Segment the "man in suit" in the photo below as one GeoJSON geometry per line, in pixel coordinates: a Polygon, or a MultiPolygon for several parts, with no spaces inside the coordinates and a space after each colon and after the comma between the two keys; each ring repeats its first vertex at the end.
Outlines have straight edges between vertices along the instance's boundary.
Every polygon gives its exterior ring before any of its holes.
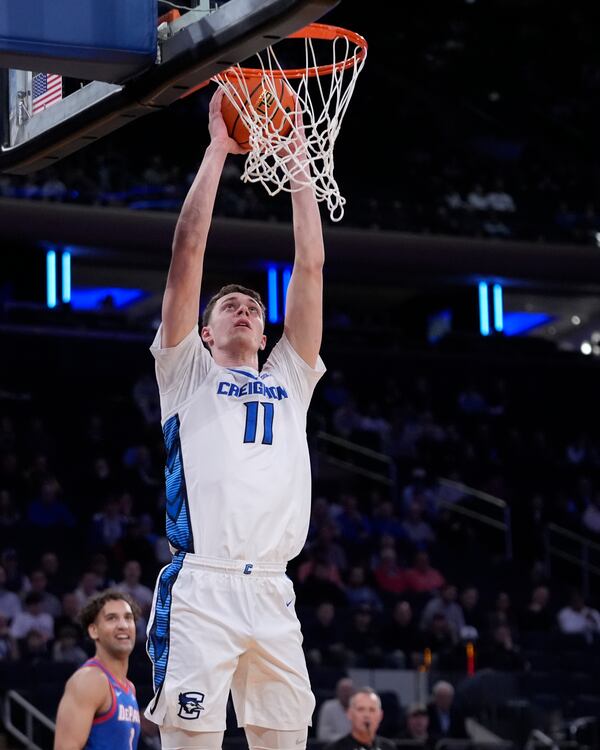
{"type": "Polygon", "coordinates": [[[438,739],[446,738],[459,739],[468,738],[465,726],[465,717],[455,704],[454,697],[455,692],[454,688],[450,683],[441,680],[435,683],[432,689],[432,696],[427,708],[429,719],[429,735],[438,739]]]}

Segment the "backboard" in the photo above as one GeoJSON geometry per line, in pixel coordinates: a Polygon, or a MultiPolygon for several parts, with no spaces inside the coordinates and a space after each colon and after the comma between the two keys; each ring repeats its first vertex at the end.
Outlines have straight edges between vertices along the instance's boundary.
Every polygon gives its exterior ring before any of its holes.
{"type": "MultiPolygon", "coordinates": [[[[60,65],[50,60],[43,70],[0,69],[0,173],[27,174],[48,166],[134,120],[168,106],[210,80],[216,74],[262,50],[317,19],[338,4],[338,0],[183,0],[181,4],[159,2],[159,10],[176,5],[177,9],[156,18],[157,46],[154,63],[142,72],[122,82],[102,80],[80,80],[60,76],[60,65]]],[[[82,58],[89,55],[89,50],[82,50],[82,58]]],[[[74,72],[70,63],[69,76],[74,72]]]]}

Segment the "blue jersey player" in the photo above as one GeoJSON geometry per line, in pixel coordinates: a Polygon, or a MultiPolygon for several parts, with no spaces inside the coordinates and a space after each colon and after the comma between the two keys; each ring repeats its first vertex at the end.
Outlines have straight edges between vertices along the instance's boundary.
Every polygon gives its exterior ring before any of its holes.
{"type": "Polygon", "coordinates": [[[108,589],[93,596],[82,609],[80,617],[84,629],[95,643],[96,651],[94,657],[85,662],[68,680],[57,713],[54,750],[136,750],[140,732],[140,715],[134,686],[127,678],[129,657],[134,647],[136,635],[135,620],[138,610],[137,605],[127,594],[113,589],[108,589]]]}

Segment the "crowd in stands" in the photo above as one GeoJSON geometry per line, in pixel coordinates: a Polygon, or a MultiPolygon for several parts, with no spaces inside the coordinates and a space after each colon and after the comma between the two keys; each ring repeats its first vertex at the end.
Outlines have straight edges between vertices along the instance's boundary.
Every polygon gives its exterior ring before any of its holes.
{"type": "MultiPolygon", "coordinates": [[[[330,368],[315,396],[308,427],[314,465],[313,508],[306,547],[288,568],[296,589],[296,608],[303,627],[306,656],[311,670],[366,668],[432,669],[465,677],[468,667],[467,644],[475,646],[475,668],[522,674],[537,670],[539,653],[551,654],[555,648],[582,649],[591,666],[600,652],[600,619],[594,587],[568,586],[575,578],[550,573],[544,551],[543,528],[551,520],[593,540],[598,538],[600,444],[591,419],[577,412],[577,398],[587,401],[590,392],[582,386],[547,415],[556,386],[546,366],[544,384],[533,371],[465,378],[464,369],[410,368],[363,393],[360,377],[342,366],[330,368]],[[318,443],[321,430],[388,457],[396,468],[395,486],[333,471],[318,443]],[[504,536],[452,511],[455,507],[480,510],[465,485],[505,499],[512,511],[513,558],[508,560],[504,536]],[[578,415],[571,424],[556,421],[562,410],[578,415]]],[[[77,621],[77,610],[92,592],[113,584],[129,592],[142,607],[135,658],[146,671],[145,630],[157,571],[171,558],[164,530],[163,445],[156,392],[150,369],[132,382],[85,380],[97,395],[90,401],[88,391],[66,390],[60,399],[44,400],[32,393],[15,397],[5,390],[0,405],[0,662],[82,664],[91,648],[77,621]],[[62,412],[62,398],[70,400],[69,418],[62,412]]]]}
{"type": "MultiPolygon", "coordinates": [[[[595,40],[586,5],[570,8],[542,5],[536,0],[516,4],[446,3],[429,13],[427,6],[403,9],[396,28],[390,29],[377,14],[361,14],[353,24],[375,50],[361,74],[335,150],[336,176],[348,203],[344,226],[488,238],[597,244],[600,222],[595,124],[598,112],[600,68],[595,61],[595,40]],[[385,155],[378,152],[382,129],[388,139],[385,155]],[[504,44],[510,37],[510,56],[504,44]]],[[[22,177],[0,175],[0,196],[104,206],[126,206],[135,210],[179,211],[206,142],[207,104],[211,89],[177,103],[168,110],[127,126],[112,137],[65,159],[48,169],[22,177]],[[163,139],[157,148],[155,132],[177,134],[163,139]]],[[[222,216],[272,220],[289,219],[288,201],[268,199],[263,188],[240,183],[241,159],[231,159],[216,210],[222,216]]]]}

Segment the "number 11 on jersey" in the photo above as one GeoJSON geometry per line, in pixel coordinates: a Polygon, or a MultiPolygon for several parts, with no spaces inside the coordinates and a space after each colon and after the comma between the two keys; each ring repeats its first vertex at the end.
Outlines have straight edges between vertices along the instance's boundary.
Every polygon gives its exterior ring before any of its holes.
{"type": "Polygon", "coordinates": [[[273,441],[273,432],[274,404],[270,402],[249,401],[244,403],[246,410],[246,417],[244,437],[244,443],[255,443],[257,434],[257,426],[259,415],[259,405],[262,406],[263,422],[263,433],[262,444],[271,445],[273,441]]]}

